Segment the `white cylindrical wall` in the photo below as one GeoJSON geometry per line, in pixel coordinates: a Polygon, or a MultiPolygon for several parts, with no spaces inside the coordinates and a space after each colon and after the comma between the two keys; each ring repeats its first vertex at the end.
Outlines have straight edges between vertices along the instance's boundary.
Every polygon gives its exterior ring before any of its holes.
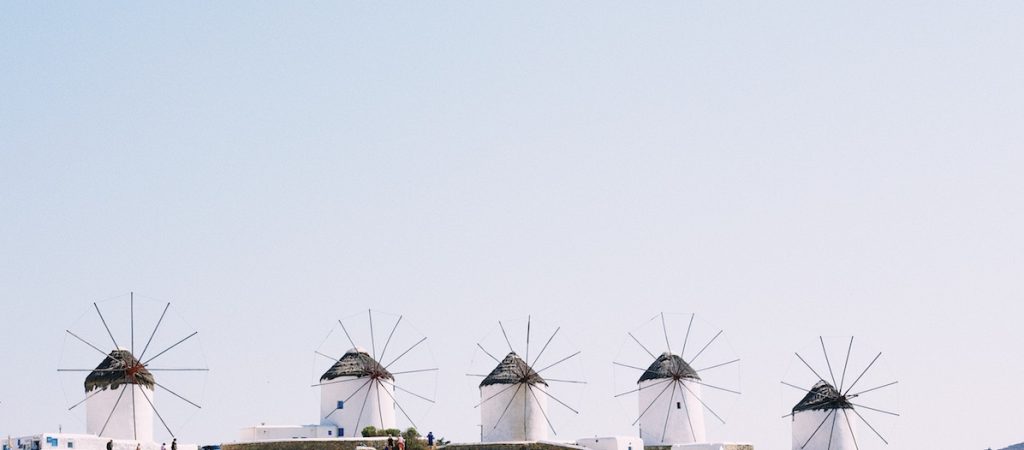
{"type": "Polygon", "coordinates": [[[153,425],[154,413],[149,401],[156,402],[154,391],[141,385],[133,384],[124,384],[115,389],[106,389],[89,397],[86,401],[87,433],[114,439],[122,439],[149,442],[153,441],[153,425]],[[149,402],[143,395],[148,396],[149,402]]]}
{"type": "Polygon", "coordinates": [[[792,418],[792,450],[856,450],[854,434],[856,427],[851,419],[848,424],[847,418],[854,414],[849,410],[844,416],[842,408],[834,410],[806,410],[795,413],[792,418]]]}
{"type": "Polygon", "coordinates": [[[639,412],[642,416],[639,423],[641,439],[650,445],[668,445],[706,442],[705,427],[703,407],[697,397],[701,394],[701,386],[693,381],[687,379],[679,380],[685,387],[665,379],[651,379],[639,383],[639,412]]]}
{"type": "Polygon", "coordinates": [[[531,385],[532,394],[527,390],[526,385],[493,384],[481,387],[481,406],[482,442],[505,442],[536,441],[548,439],[548,426],[544,415],[548,410],[547,395],[542,391],[548,388],[541,384],[531,385]]]}
{"type": "Polygon", "coordinates": [[[361,430],[367,426],[373,426],[378,429],[397,428],[394,398],[395,389],[389,380],[379,382],[373,381],[367,382],[370,378],[346,376],[327,381],[321,388],[320,424],[333,426],[344,431],[340,437],[361,437],[361,430]],[[344,402],[339,410],[338,402],[344,402]]]}

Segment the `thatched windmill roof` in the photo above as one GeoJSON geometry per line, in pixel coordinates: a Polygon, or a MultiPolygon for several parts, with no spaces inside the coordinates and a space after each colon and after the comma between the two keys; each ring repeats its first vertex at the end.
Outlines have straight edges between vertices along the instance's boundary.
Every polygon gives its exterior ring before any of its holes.
{"type": "Polygon", "coordinates": [[[547,382],[522,359],[514,352],[510,352],[484,379],[478,387],[483,387],[496,384],[508,384],[527,383],[532,385],[541,384],[548,386],[547,382]]]}
{"type": "Polygon", "coordinates": [[[840,394],[832,385],[822,379],[812,387],[812,388],[798,404],[793,407],[792,412],[811,410],[851,409],[853,407],[846,397],[840,394]]]}
{"type": "Polygon", "coordinates": [[[393,375],[384,367],[363,350],[355,347],[347,352],[321,376],[320,381],[328,381],[340,377],[350,376],[359,378],[364,377],[370,377],[394,380],[393,375]]]}
{"type": "Polygon", "coordinates": [[[701,379],[695,370],[679,356],[666,352],[660,355],[645,371],[636,383],[640,383],[648,380],[665,379],[688,379],[699,380],[701,379]]]}
{"type": "Polygon", "coordinates": [[[86,378],[84,383],[85,391],[90,392],[97,389],[116,389],[125,384],[138,384],[153,390],[155,384],[155,380],[152,374],[128,350],[118,349],[112,351],[86,378]]]}

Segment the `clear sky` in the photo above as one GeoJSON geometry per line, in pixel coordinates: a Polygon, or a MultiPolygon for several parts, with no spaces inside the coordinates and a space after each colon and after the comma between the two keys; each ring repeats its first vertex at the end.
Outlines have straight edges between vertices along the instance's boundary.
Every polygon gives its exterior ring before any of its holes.
{"type": "Polygon", "coordinates": [[[158,6],[124,3],[4,2],[0,9],[0,350],[0,434],[85,429],[59,388],[57,368],[67,329],[97,300],[133,291],[167,301],[198,331],[210,371],[203,410],[179,433],[185,441],[232,441],[240,427],[257,423],[308,423],[317,421],[318,393],[310,387],[312,354],[336,320],[367,308],[399,314],[426,334],[439,365],[437,403],[419,426],[460,441],[477,437],[477,390],[466,376],[477,342],[497,329],[497,321],[532,317],[556,325],[584,352],[580,370],[588,381],[577,419],[560,426],[563,437],[634,433],[613,394],[612,362],[630,331],[661,311],[692,312],[724,329],[742,364],[742,396],[712,438],[752,441],[761,449],[789,448],[790,426],[781,416],[796,400],[778,383],[794,365],[793,351],[814,347],[818,336],[855,336],[879,351],[898,384],[900,418],[891,438],[895,448],[980,448],[1024,441],[1021,317],[1024,313],[1024,3],[1015,1],[587,2],[304,2],[179,2],[158,6]]]}

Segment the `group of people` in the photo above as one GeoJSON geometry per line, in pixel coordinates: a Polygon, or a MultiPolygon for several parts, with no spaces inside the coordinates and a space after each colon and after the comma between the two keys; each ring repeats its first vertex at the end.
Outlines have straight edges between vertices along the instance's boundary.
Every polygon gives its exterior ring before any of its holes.
{"type": "MultiPolygon", "coordinates": [[[[405,450],[406,446],[405,439],[400,434],[396,440],[392,437],[388,437],[386,444],[383,450],[405,450]]],[[[428,447],[434,448],[434,442],[435,438],[432,432],[428,432],[427,436],[426,436],[428,447]]]]}
{"type": "MultiPolygon", "coordinates": [[[[170,450],[177,450],[177,441],[175,437],[172,441],[170,450]]],[[[113,450],[113,443],[112,439],[107,442],[106,446],[106,450],[113,450]]],[[[162,443],[160,450],[167,450],[166,443],[162,443]]],[[[141,450],[141,443],[137,443],[136,450],[141,450]]]]}

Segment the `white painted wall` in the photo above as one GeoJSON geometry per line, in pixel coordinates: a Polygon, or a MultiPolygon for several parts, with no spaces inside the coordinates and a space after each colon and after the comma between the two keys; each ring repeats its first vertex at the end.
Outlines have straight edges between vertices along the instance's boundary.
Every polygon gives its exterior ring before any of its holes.
{"type": "Polygon", "coordinates": [[[141,385],[129,384],[124,384],[115,389],[106,389],[88,398],[86,402],[87,433],[103,437],[148,442],[153,440],[154,415],[153,410],[143,393],[155,404],[156,400],[154,391],[141,385]],[[104,426],[109,417],[109,422],[104,430],[104,426]]]}
{"type": "Polygon", "coordinates": [[[854,434],[850,431],[856,432],[855,421],[851,419],[848,425],[846,416],[854,416],[850,410],[844,417],[842,410],[835,410],[835,420],[834,431],[832,427],[833,419],[829,418],[815,435],[814,432],[832,410],[810,410],[797,412],[792,418],[792,450],[855,450],[854,434]],[[829,441],[831,436],[831,445],[829,441]]]}
{"type": "Polygon", "coordinates": [[[634,436],[611,436],[609,437],[604,437],[582,438],[577,440],[576,445],[594,450],[644,450],[644,444],[641,438],[634,436]]]}
{"type": "MultiPolygon", "coordinates": [[[[38,450],[105,450],[107,442],[112,439],[89,434],[55,433],[45,433],[37,435],[24,436],[10,439],[15,443],[13,450],[33,450],[33,442],[38,442],[38,450]],[[53,445],[55,439],[57,445],[53,445]],[[20,440],[21,446],[17,445],[20,440]],[[51,438],[48,443],[47,438],[51,438]]],[[[142,450],[159,450],[162,442],[143,442],[132,440],[113,439],[113,450],[135,450],[137,445],[140,445],[142,450]]],[[[197,444],[178,443],[178,450],[197,450],[197,444]]],[[[170,440],[165,443],[168,450],[170,449],[170,440]]]]}
{"type": "Polygon", "coordinates": [[[481,406],[482,442],[505,442],[536,441],[548,439],[548,426],[543,412],[548,411],[547,395],[539,391],[548,389],[542,385],[532,386],[536,399],[524,387],[518,389],[514,386],[506,390],[511,385],[503,384],[494,384],[480,388],[481,401],[487,400],[481,406]],[[508,404],[508,410],[502,414],[508,404]]]}
{"type": "Polygon", "coordinates": [[[663,379],[644,380],[640,383],[638,414],[644,414],[639,423],[641,440],[649,445],[666,445],[706,442],[704,414],[703,407],[697,397],[701,394],[701,386],[691,380],[681,380],[689,390],[676,385],[674,389],[669,382],[664,384],[663,379]],[[644,413],[644,409],[653,402],[653,406],[644,413]]]}
{"type": "Polygon", "coordinates": [[[241,442],[249,442],[279,440],[302,439],[329,438],[336,438],[335,432],[337,427],[331,425],[327,426],[323,425],[258,425],[254,426],[242,428],[239,435],[241,442]]]}
{"type": "Polygon", "coordinates": [[[344,429],[344,437],[359,437],[362,429],[371,425],[379,429],[386,428],[397,428],[395,406],[394,401],[395,387],[386,382],[381,383],[382,387],[374,382],[367,383],[368,377],[338,377],[321,387],[320,424],[344,429]],[[337,409],[337,401],[345,401],[343,409],[337,409]]]}

